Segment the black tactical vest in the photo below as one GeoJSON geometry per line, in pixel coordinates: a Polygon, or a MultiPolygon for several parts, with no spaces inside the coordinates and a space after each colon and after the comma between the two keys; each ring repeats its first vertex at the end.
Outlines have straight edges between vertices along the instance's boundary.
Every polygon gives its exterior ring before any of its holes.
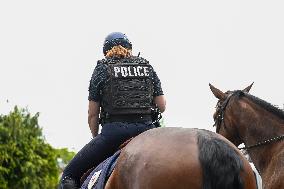
{"type": "Polygon", "coordinates": [[[136,62],[141,58],[138,58],[134,61],[131,59],[118,62],[115,63],[111,62],[107,62],[109,78],[102,92],[102,105],[103,111],[109,115],[141,114],[151,114],[151,110],[153,103],[153,84],[151,78],[153,73],[152,69],[150,65],[144,62],[136,62]]]}

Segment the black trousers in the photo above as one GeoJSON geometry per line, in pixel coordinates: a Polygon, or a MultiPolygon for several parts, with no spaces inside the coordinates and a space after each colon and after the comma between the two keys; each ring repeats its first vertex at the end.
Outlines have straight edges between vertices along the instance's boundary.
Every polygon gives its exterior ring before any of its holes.
{"type": "Polygon", "coordinates": [[[100,134],[98,135],[87,144],[77,153],[64,170],[62,177],[63,178],[67,176],[72,178],[79,183],[80,179],[86,171],[93,167],[96,167],[97,165],[108,157],[112,155],[117,151],[119,146],[129,139],[136,136],[141,133],[147,130],[154,128],[154,126],[151,122],[139,123],[112,122],[114,123],[107,123],[103,125],[102,129],[100,134]]]}

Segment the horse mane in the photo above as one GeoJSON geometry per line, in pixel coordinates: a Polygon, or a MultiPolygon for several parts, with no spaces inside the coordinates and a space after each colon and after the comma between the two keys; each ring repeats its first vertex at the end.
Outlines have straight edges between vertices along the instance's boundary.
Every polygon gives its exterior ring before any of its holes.
{"type": "Polygon", "coordinates": [[[269,112],[270,112],[282,119],[284,119],[284,111],[275,106],[268,102],[259,98],[248,93],[243,93],[244,96],[255,103],[263,108],[269,112]]]}

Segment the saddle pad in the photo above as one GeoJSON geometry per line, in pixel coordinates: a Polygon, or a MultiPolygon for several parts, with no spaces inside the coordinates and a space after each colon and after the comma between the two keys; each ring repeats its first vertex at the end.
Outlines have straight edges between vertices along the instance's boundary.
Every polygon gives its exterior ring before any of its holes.
{"type": "Polygon", "coordinates": [[[119,150],[112,156],[108,158],[98,165],[90,174],[84,182],[82,186],[81,185],[81,189],[104,189],[104,187],[109,177],[114,169],[116,163],[119,155],[120,155],[120,150],[119,150]]]}

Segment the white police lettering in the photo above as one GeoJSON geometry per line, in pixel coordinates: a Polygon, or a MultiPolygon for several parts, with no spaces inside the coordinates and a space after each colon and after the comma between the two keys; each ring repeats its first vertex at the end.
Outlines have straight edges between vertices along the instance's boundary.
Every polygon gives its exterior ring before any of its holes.
{"type": "Polygon", "coordinates": [[[120,72],[120,67],[114,67],[115,77],[118,77],[118,73],[120,72]]]}
{"type": "Polygon", "coordinates": [[[134,76],[137,76],[137,72],[136,67],[133,67],[134,72],[134,76]]]}
{"type": "Polygon", "coordinates": [[[121,73],[123,77],[127,77],[128,76],[127,67],[121,67],[121,73]]]}
{"type": "Polygon", "coordinates": [[[144,72],[145,76],[149,76],[149,72],[148,67],[144,67],[144,72]]]}
{"type": "Polygon", "coordinates": [[[131,70],[129,66],[128,69],[129,76],[133,76],[131,72],[131,70]]]}
{"type": "Polygon", "coordinates": [[[114,76],[117,77],[129,77],[138,76],[142,77],[145,76],[149,76],[149,67],[145,66],[136,66],[138,67],[130,66],[122,66],[118,67],[114,66],[114,76]]]}
{"type": "Polygon", "coordinates": [[[139,76],[144,76],[144,74],[139,71],[143,68],[140,66],[139,67],[138,65],[137,70],[139,76]]]}

